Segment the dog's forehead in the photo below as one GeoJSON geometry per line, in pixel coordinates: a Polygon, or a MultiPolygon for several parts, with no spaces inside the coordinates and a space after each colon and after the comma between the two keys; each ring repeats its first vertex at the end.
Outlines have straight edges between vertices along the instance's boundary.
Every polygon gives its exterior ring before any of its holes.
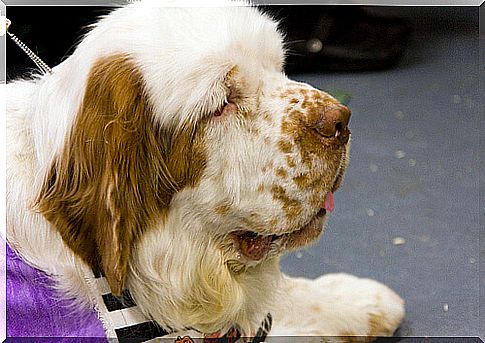
{"type": "Polygon", "coordinates": [[[118,10],[101,22],[86,38],[106,52],[123,50],[133,57],[141,68],[150,100],[159,114],[157,119],[174,123],[184,121],[179,115],[196,120],[199,114],[212,110],[215,105],[207,102],[213,99],[220,102],[223,90],[222,83],[226,73],[236,66],[242,71],[251,86],[256,84],[255,78],[268,71],[281,72],[284,58],[283,39],[277,27],[277,23],[254,7],[238,6],[194,7],[151,7],[144,2],[118,10]],[[119,31],[129,32],[125,35],[118,35],[119,31]]]}

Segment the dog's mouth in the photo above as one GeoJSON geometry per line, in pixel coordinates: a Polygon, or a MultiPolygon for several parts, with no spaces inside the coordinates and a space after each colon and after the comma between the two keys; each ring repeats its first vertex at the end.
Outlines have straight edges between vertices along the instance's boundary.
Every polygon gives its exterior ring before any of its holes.
{"type": "Polygon", "coordinates": [[[253,231],[241,230],[231,232],[230,236],[238,253],[239,262],[250,264],[263,260],[267,256],[277,254],[284,250],[292,250],[302,247],[315,240],[323,230],[324,221],[327,211],[333,211],[333,194],[330,192],[323,208],[319,209],[317,213],[304,225],[299,229],[289,232],[281,234],[261,234],[253,231]]]}

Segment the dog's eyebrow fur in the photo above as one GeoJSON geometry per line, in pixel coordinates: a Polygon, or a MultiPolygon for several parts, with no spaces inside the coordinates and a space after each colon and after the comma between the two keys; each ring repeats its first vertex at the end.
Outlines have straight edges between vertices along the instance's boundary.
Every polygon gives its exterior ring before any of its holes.
{"type": "Polygon", "coordinates": [[[94,65],[89,75],[83,102],[63,151],[52,166],[36,202],[36,207],[57,229],[68,246],[87,263],[94,268],[103,270],[114,294],[120,294],[123,288],[131,248],[146,228],[154,226],[152,221],[164,216],[173,194],[187,185],[197,184],[205,165],[204,148],[202,142],[203,126],[185,125],[181,131],[154,127],[152,111],[144,91],[143,79],[136,65],[126,55],[115,55],[100,59],[94,65]]]}

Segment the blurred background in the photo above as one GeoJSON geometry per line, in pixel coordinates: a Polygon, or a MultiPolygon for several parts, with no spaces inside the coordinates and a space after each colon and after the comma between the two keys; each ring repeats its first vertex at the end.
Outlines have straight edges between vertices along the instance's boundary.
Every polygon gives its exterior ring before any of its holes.
{"type": "MultiPolygon", "coordinates": [[[[407,314],[405,322],[397,333],[402,342],[410,341],[412,336],[479,336],[479,215],[485,212],[479,205],[480,175],[479,153],[480,113],[479,67],[479,7],[452,7],[268,6],[263,9],[281,20],[283,30],[287,36],[289,52],[286,69],[292,78],[309,83],[336,96],[348,105],[353,113],[350,125],[353,140],[350,166],[343,186],[335,196],[336,208],[329,221],[323,238],[309,249],[288,255],[283,260],[281,269],[293,276],[316,277],[324,273],[343,272],[376,279],[396,290],[406,301],[407,314]]],[[[69,55],[88,25],[111,9],[107,7],[11,7],[7,7],[7,17],[12,21],[11,32],[15,34],[52,67],[69,55]]],[[[7,80],[28,76],[36,67],[21,50],[8,39],[7,44],[7,80]]]]}

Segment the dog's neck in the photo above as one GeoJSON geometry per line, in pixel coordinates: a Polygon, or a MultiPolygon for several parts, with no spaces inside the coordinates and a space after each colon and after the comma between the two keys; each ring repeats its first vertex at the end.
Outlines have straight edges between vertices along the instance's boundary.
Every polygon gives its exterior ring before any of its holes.
{"type": "Polygon", "coordinates": [[[260,326],[261,320],[270,310],[280,279],[279,258],[270,259],[237,275],[232,274],[226,266],[221,252],[211,239],[194,237],[205,233],[200,221],[192,216],[188,217],[182,210],[173,210],[157,227],[150,230],[144,235],[134,248],[127,284],[136,303],[149,315],[164,326],[181,330],[181,322],[186,327],[191,327],[203,332],[226,332],[236,324],[242,335],[249,336],[260,326]]]}

